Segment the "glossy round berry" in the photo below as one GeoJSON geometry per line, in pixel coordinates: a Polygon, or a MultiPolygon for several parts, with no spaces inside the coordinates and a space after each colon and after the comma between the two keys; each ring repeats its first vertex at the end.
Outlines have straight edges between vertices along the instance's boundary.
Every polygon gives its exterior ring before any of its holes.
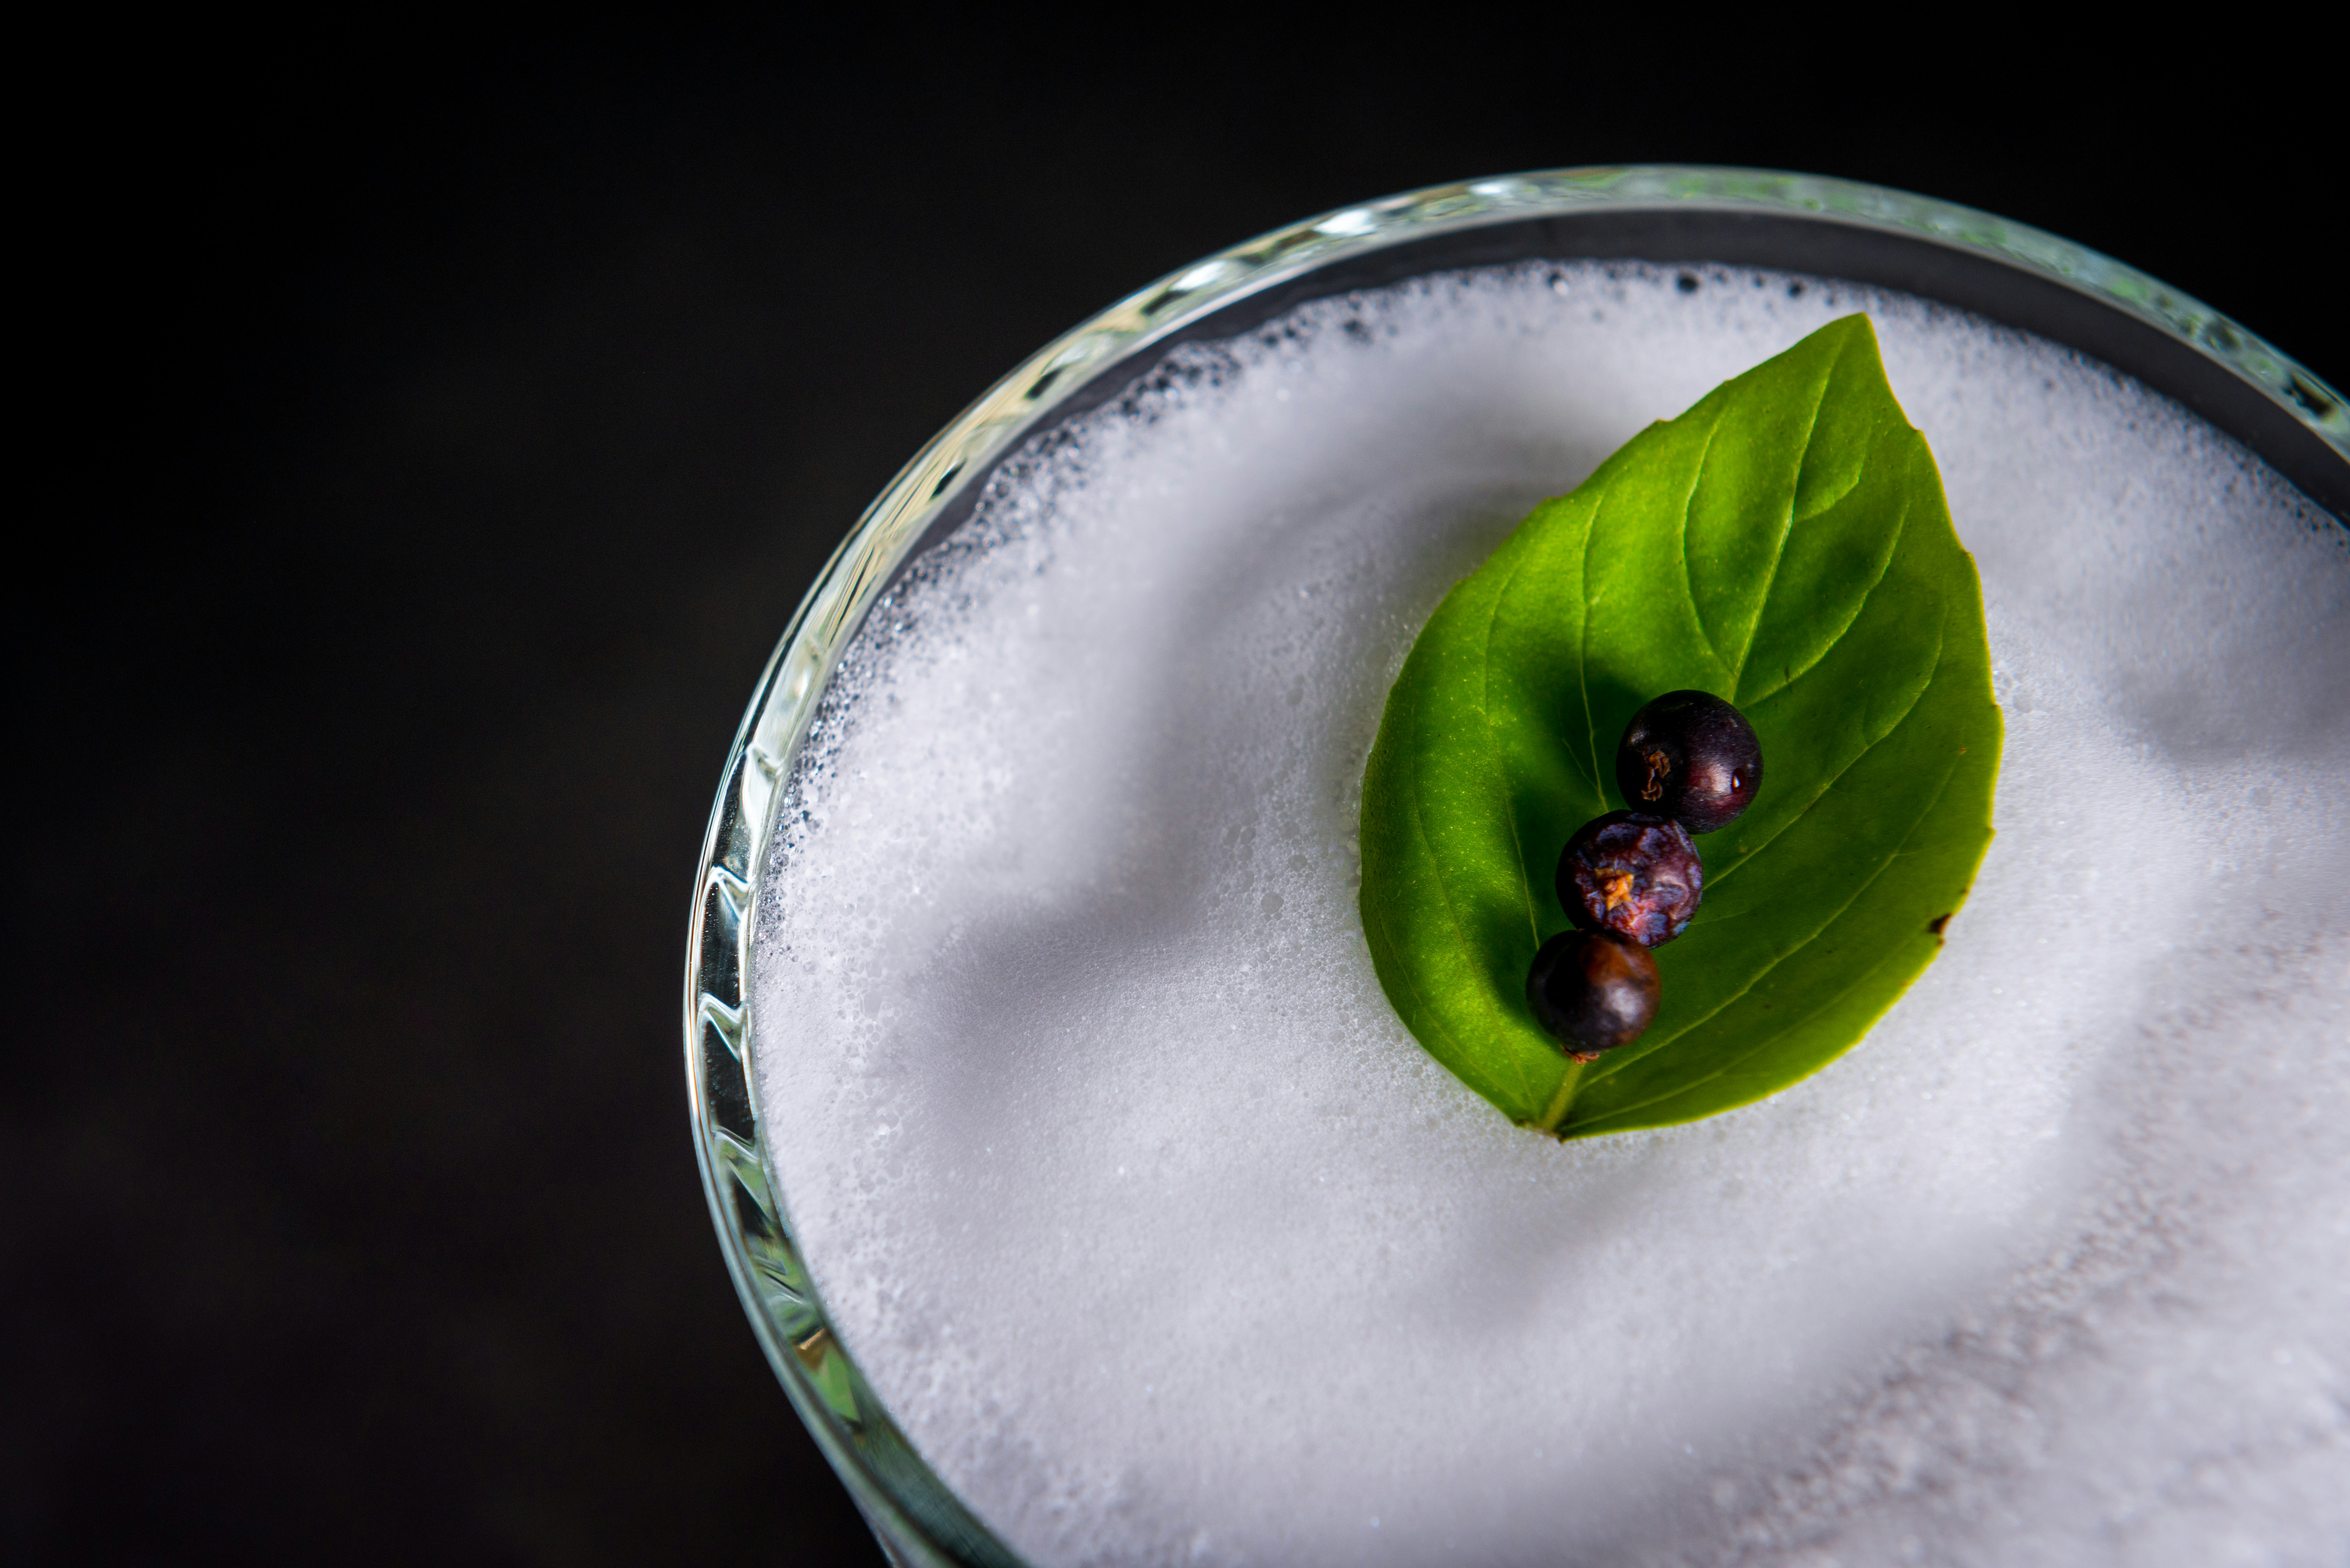
{"type": "Polygon", "coordinates": [[[1679,691],[1653,699],[1634,716],[1625,732],[1616,761],[1618,787],[1633,810],[1673,817],[1693,833],[1710,833],[1729,825],[1751,805],[1762,778],[1762,762],[1758,739],[1745,717],[1731,704],[1701,691],[1679,691]]]}
{"type": "Polygon", "coordinates": [[[1537,1022],[1574,1058],[1587,1062],[1600,1053],[1629,1044],[1646,1029],[1656,1012],[1661,987],[1655,960],[1645,947],[1607,931],[1569,930],[1553,937],[1540,948],[1528,976],[1528,1001],[1537,1022]]]}
{"type": "Polygon", "coordinates": [[[1680,935],[1696,913],[1702,896],[1703,862],[1685,829],[1667,817],[1627,811],[1608,814],[1586,825],[1569,841],[1560,858],[1556,877],[1557,897],[1571,919],[1584,929],[1607,929],[1649,948],[1680,935]]]}

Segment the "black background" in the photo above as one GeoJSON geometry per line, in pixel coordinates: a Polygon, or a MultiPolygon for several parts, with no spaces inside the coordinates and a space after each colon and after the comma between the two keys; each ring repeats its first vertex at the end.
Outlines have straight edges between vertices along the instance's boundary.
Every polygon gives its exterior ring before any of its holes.
{"type": "Polygon", "coordinates": [[[713,1242],[689,1144],[675,1018],[691,869],[726,745],[771,642],[846,526],[922,440],[1032,348],[1119,296],[1209,251],[1312,212],[1421,184],[1515,169],[1622,161],[1745,162],[1870,180],[1979,205],[2101,247],[2210,301],[2341,384],[2338,142],[2303,40],[2254,33],[2160,57],[2018,36],[1981,45],[1801,36],[1770,16],[1613,35],[1557,17],[1487,30],[1469,14],[1316,32],[1265,16],[1170,14],[1029,37],[880,16],[869,30],[264,35],[92,40],[47,63],[68,92],[29,142],[19,246],[42,281],[19,296],[21,526],[16,565],[8,1059],[0,1118],[0,1553],[65,1560],[276,1548],[352,1561],[879,1560],[754,1349],[713,1242]]]}

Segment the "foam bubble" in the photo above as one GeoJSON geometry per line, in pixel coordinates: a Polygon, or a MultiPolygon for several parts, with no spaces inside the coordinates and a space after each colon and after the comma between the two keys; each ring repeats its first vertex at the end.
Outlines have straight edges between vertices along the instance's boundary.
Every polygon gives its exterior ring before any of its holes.
{"type": "Polygon", "coordinates": [[[1038,1563],[2318,1562],[2350,1539],[2350,557],[2343,532],[2228,440],[2134,383],[2059,348],[1906,297],[1763,274],[1544,265],[1441,276],[1307,306],[1239,341],[1180,348],[1145,385],[1028,449],[993,481],[972,523],[875,610],[794,775],[756,919],[753,1036],[763,1114],[788,1213],[841,1335],[922,1454],[1010,1543],[1038,1563]],[[1355,910],[1359,776],[1388,683],[1434,603],[1541,497],[1564,491],[1647,423],[1856,307],[1874,317],[1893,385],[1940,461],[1957,526],[1980,563],[2007,742],[1991,853],[1940,958],[1865,1043],[1824,1073],[1757,1106],[1685,1127],[1561,1145],[1517,1130],[1420,1051],[1379,993],[1355,910]]]}

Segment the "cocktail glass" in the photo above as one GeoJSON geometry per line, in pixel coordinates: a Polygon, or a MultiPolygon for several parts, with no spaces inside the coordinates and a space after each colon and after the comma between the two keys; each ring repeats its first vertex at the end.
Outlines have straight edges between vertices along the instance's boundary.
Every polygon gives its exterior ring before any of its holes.
{"type": "Polygon", "coordinates": [[[1117,395],[1180,342],[1234,337],[1305,301],[1436,272],[1535,260],[1616,259],[1768,268],[1889,288],[1961,308],[2079,350],[2172,398],[2240,441],[2338,518],[2350,519],[2350,407],[2315,375],[2213,309],[2139,271],[2058,237],[1980,212],[1883,188],[1817,177],[1722,168],[1643,166],[1541,171],[1434,187],[1342,209],[1260,236],[1155,282],[1040,349],[930,440],[859,519],[803,601],[758,683],[730,753],[702,849],[688,940],[682,1024],[695,1147],[721,1247],[754,1333],[786,1393],[893,1563],[1012,1565],[1019,1563],[914,1452],[836,1336],[788,1228],[761,1136],[746,986],[754,905],[782,784],[837,659],[877,597],[912,559],[967,520],[993,469],[1028,440],[1117,395]]]}

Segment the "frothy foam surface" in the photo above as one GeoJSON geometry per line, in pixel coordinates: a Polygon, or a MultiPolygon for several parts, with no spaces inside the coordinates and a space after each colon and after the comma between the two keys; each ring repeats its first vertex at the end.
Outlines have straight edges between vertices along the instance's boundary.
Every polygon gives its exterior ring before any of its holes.
{"type": "Polygon", "coordinates": [[[2063,349],[1908,297],[1764,275],[1582,265],[1458,274],[1307,306],[1243,340],[1181,348],[1150,381],[1028,452],[995,480],[973,522],[875,611],[810,738],[756,913],[753,1034],[764,1120],[788,1211],[842,1337],[920,1451],[1006,1541],[1038,1563],[2334,1563],[2350,1535],[2350,563],[2343,532],[2226,439],[2134,383],[2063,349]],[[1560,1145],[1515,1128],[1421,1052],[1381,996],[1356,914],[1359,777],[1388,688],[1424,618],[1539,498],[1568,489],[1639,428],[1854,308],[1874,317],[1893,386],[1939,457],[1957,527],[1981,566],[2007,743],[1991,856],[1939,960],[1858,1048],[1790,1092],[1693,1126],[1560,1145]]]}

